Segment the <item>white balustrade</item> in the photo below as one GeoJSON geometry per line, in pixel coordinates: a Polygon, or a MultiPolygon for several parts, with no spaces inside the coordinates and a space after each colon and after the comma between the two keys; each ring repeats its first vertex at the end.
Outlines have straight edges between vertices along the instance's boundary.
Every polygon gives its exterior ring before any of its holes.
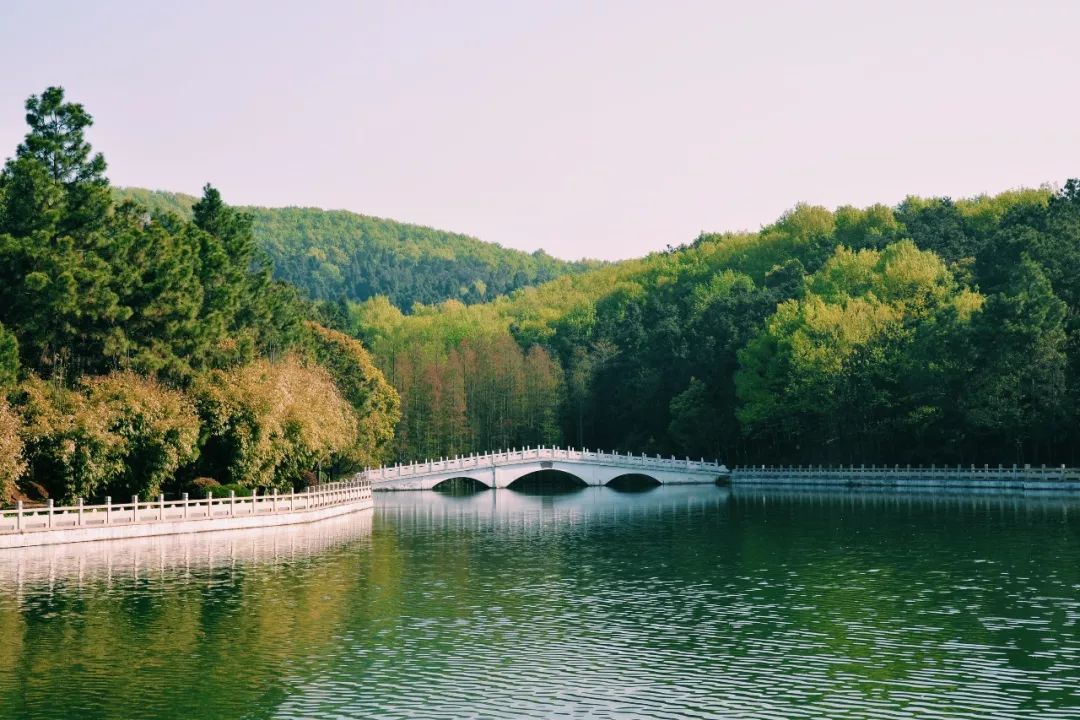
{"type": "Polygon", "coordinates": [[[550,447],[501,450],[480,455],[458,456],[442,459],[437,463],[429,461],[369,469],[362,474],[367,480],[382,481],[419,475],[438,474],[465,468],[492,467],[527,463],[539,460],[564,460],[574,462],[611,465],[629,465],[658,469],[677,468],[681,470],[709,472],[719,470],[722,466],[718,461],[692,460],[688,458],[678,459],[673,456],[669,457],[623,454],[598,450],[550,447]]]}
{"type": "Polygon", "coordinates": [[[900,465],[887,466],[842,464],[837,466],[812,465],[804,466],[758,466],[734,467],[731,474],[735,477],[757,478],[780,477],[833,477],[841,475],[856,478],[926,478],[948,480],[953,479],[1057,481],[1080,481],[1080,468],[1069,468],[1064,465],[1053,467],[1041,466],[1036,468],[1029,465],[1008,467],[1001,465],[994,467],[987,465],[924,466],[900,465]]]}
{"type": "Polygon", "coordinates": [[[55,506],[50,498],[44,506],[26,506],[20,500],[13,509],[0,510],[0,533],[80,527],[141,524],[182,520],[195,520],[226,516],[284,513],[350,503],[372,498],[371,480],[365,479],[319,485],[298,493],[279,494],[275,491],[269,500],[266,496],[236,497],[234,492],[227,498],[208,498],[191,500],[185,492],[180,500],[166,501],[163,494],[152,500],[141,501],[134,495],[130,503],[114,504],[108,496],[104,504],[88,505],[80,498],[73,506],[55,506]]]}

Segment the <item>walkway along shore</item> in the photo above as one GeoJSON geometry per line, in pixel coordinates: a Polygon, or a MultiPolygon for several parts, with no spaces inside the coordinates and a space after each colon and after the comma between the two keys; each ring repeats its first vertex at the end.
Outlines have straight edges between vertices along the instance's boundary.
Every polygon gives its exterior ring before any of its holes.
{"type": "Polygon", "coordinates": [[[926,490],[979,489],[1009,491],[1080,491],[1080,468],[1015,466],[928,466],[830,466],[737,466],[730,472],[730,483],[734,486],[782,486],[808,488],[819,487],[873,487],[926,490]]]}
{"type": "Polygon", "coordinates": [[[321,485],[296,493],[243,497],[188,499],[187,494],[179,501],[165,501],[163,495],[152,501],[140,501],[136,496],[128,503],[115,504],[108,498],[106,504],[94,505],[53,506],[51,499],[45,507],[25,508],[20,501],[14,509],[0,510],[0,549],[112,539],[239,529],[311,522],[373,507],[371,483],[363,478],[321,485]]]}
{"type": "MultiPolygon", "coordinates": [[[[349,481],[319,485],[298,493],[191,500],[185,493],[181,500],[167,502],[163,496],[145,502],[133,497],[130,502],[93,505],[54,506],[51,500],[43,507],[24,507],[20,501],[14,509],[0,510],[0,549],[136,537],[191,533],[305,523],[373,508],[372,481],[398,479],[400,467],[365,471],[349,481]]],[[[975,489],[1001,491],[1080,492],[1080,468],[987,467],[832,466],[742,466],[728,471],[722,464],[681,460],[545,449],[549,453],[576,464],[612,465],[611,475],[633,469],[653,475],[712,472],[711,481],[728,482],[734,487],[793,487],[805,488],[870,487],[932,491],[975,489]]],[[[470,458],[410,465],[408,475],[461,476],[461,470],[500,465],[492,456],[484,456],[485,462],[470,458]]],[[[547,456],[544,450],[529,449],[494,456],[509,465],[547,456]]]]}

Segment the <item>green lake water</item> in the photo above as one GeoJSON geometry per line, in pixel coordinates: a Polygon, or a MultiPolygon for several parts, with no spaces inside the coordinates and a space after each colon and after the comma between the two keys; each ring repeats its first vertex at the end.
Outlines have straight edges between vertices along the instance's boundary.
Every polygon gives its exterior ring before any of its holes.
{"type": "Polygon", "coordinates": [[[178,719],[273,718],[1080,718],[1080,498],[762,492],[707,486],[667,486],[639,493],[593,488],[562,494],[526,494],[507,489],[454,497],[432,492],[379,494],[375,511],[304,526],[0,552],[0,718],[174,718],[178,719]]]}

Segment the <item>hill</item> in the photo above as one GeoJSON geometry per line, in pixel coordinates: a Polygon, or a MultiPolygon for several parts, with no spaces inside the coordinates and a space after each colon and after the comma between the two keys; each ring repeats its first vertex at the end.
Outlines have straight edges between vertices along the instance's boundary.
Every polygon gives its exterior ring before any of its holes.
{"type": "Polygon", "coordinates": [[[1080,283],[1080,181],[1070,181],[1059,191],[1042,188],[964,199],[910,197],[897,207],[796,207],[756,233],[705,234],[686,246],[516,291],[490,303],[468,306],[451,301],[403,315],[378,297],[350,309],[351,331],[365,339],[387,377],[402,392],[403,412],[396,441],[403,457],[436,457],[459,452],[562,441],[574,446],[719,457],[730,463],[941,463],[1076,463],[1080,455],[1080,283]]]}
{"type": "MultiPolygon", "coordinates": [[[[454,298],[468,304],[483,302],[526,286],[543,283],[567,274],[578,273],[599,265],[598,261],[566,262],[539,251],[529,253],[506,248],[465,235],[348,212],[295,207],[283,208],[245,207],[253,216],[255,241],[270,259],[275,277],[303,289],[313,300],[363,300],[384,294],[395,305],[408,311],[415,303],[431,304],[454,298]]],[[[114,189],[117,200],[132,199],[149,208],[154,213],[173,212],[188,220],[197,198],[184,194],[133,188],[114,189]]]]}

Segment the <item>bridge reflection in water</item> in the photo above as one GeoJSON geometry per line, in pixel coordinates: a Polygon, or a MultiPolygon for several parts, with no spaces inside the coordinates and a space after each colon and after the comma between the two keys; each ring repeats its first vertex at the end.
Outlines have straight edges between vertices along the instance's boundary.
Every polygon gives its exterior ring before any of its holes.
{"type": "Polygon", "coordinates": [[[646,501],[640,492],[623,492],[607,487],[591,487],[561,492],[479,492],[457,495],[438,493],[390,493],[379,496],[375,518],[377,529],[387,523],[397,525],[405,520],[410,527],[425,526],[447,530],[480,528],[534,532],[561,531],[569,527],[598,523],[615,525],[675,515],[682,517],[714,514],[729,501],[730,490],[725,487],[704,488],[699,485],[673,485],[658,488],[646,501]]]}

